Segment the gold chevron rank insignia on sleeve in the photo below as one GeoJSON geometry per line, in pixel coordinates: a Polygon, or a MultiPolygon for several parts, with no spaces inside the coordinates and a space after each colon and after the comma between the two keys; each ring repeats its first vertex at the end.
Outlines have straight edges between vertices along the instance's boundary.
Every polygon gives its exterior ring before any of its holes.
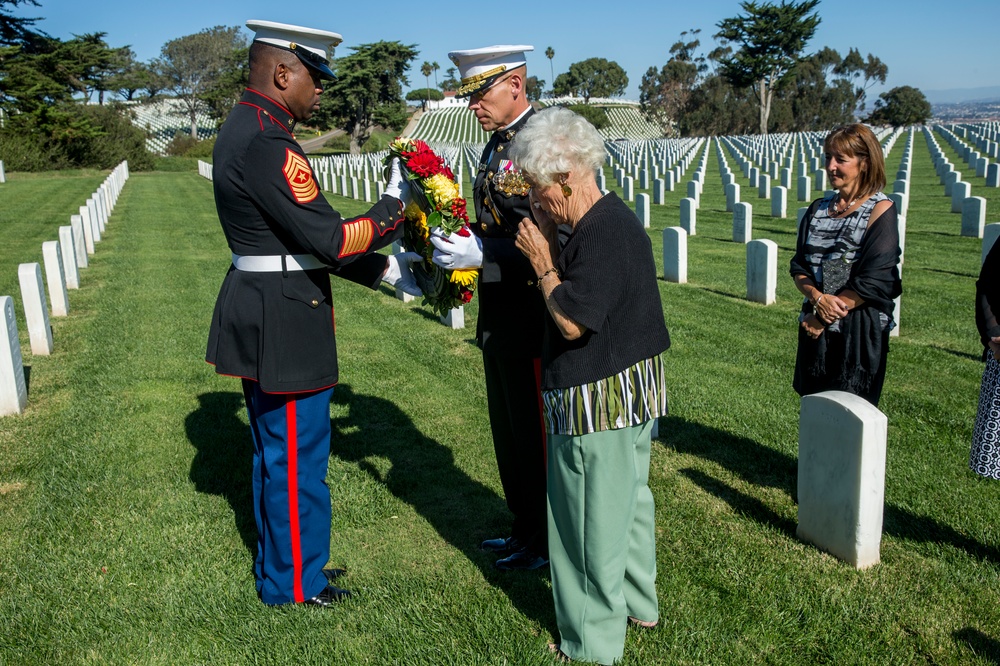
{"type": "Polygon", "coordinates": [[[304,157],[290,149],[286,149],[286,161],[283,168],[283,173],[289,186],[293,196],[298,203],[305,204],[314,200],[318,195],[318,190],[308,162],[304,157]]]}
{"type": "Polygon", "coordinates": [[[343,240],[339,258],[361,253],[367,251],[374,237],[374,229],[372,220],[365,218],[360,219],[347,223],[343,225],[343,240]]]}

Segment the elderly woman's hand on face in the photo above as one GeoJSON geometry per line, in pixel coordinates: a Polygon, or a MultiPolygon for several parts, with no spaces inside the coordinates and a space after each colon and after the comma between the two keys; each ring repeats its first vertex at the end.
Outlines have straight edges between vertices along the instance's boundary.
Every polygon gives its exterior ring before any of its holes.
{"type": "Polygon", "coordinates": [[[538,275],[553,267],[553,262],[549,242],[540,230],[530,218],[523,218],[520,224],[515,242],[516,246],[529,260],[538,275]]]}

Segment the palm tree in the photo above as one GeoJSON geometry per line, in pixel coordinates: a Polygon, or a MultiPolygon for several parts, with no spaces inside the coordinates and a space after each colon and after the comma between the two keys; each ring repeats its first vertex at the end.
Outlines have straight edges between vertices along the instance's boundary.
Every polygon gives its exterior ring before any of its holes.
{"type": "Polygon", "coordinates": [[[551,79],[554,83],[555,78],[554,75],[553,64],[553,60],[555,53],[553,48],[550,46],[545,49],[545,55],[550,61],[550,71],[551,79]]]}
{"type": "Polygon", "coordinates": [[[437,72],[440,68],[440,66],[437,62],[433,62],[432,64],[431,62],[431,67],[434,73],[435,79],[435,88],[439,87],[437,76],[437,72]]]}
{"type": "Polygon", "coordinates": [[[433,70],[433,66],[425,60],[421,66],[421,72],[425,77],[425,85],[427,101],[429,102],[429,77],[433,70]]]}

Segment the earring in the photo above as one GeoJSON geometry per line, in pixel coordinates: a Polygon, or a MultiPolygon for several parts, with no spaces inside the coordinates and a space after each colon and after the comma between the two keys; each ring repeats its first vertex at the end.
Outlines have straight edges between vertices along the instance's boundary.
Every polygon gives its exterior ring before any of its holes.
{"type": "Polygon", "coordinates": [[[560,179],[561,188],[563,196],[566,198],[570,197],[572,194],[572,190],[570,186],[566,182],[565,176],[560,179]]]}

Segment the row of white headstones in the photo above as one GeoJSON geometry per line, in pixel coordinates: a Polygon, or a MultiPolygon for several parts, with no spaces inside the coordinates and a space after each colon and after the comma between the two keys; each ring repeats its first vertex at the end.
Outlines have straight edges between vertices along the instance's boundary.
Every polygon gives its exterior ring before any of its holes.
{"type": "MultiPolygon", "coordinates": [[[[798,493],[799,511],[798,536],[861,569],[879,562],[884,496],[885,445],[888,422],[884,414],[863,399],[844,392],[828,392],[802,398],[800,412],[798,493]]],[[[747,245],[747,299],[767,304],[774,303],[777,280],[777,244],[767,239],[751,240],[752,209],[749,203],[739,202],[740,190],[723,149],[733,157],[762,198],[771,198],[774,217],[785,217],[792,172],[780,165],[791,160],[796,144],[799,150],[798,200],[809,201],[813,182],[817,190],[826,191],[826,173],[820,167],[821,134],[804,134],[794,138],[790,136],[714,139],[718,155],[718,165],[727,192],[727,210],[734,212],[733,240],[747,245]],[[781,185],[770,188],[770,178],[781,178],[781,185]],[[811,165],[815,179],[804,175],[811,165]]],[[[650,195],[635,192],[635,180],[643,190],[652,187],[654,205],[666,204],[665,191],[673,191],[696,158],[698,163],[681,204],[681,226],[663,230],[663,254],[666,280],[686,283],[687,237],[696,233],[696,214],[704,184],[711,145],[704,139],[688,139],[608,145],[608,160],[625,200],[634,201],[637,216],[647,229],[650,225],[650,195]]],[[[381,157],[324,158],[312,163],[323,190],[371,201],[368,172],[375,176],[381,157]]],[[[913,140],[913,131],[909,135],[892,197],[900,213],[901,246],[904,231],[913,140]]],[[[901,132],[884,137],[886,154],[901,132]]],[[[596,174],[601,191],[607,191],[603,170],[596,174]]],[[[460,185],[463,158],[458,158],[454,166],[460,185]]],[[[211,179],[211,166],[200,165],[201,174],[211,179]]],[[[457,320],[464,326],[464,318],[459,307],[457,320]]],[[[397,296],[406,301],[413,299],[397,291],[397,296]]],[[[381,195],[381,181],[377,181],[376,191],[381,195]]],[[[799,208],[799,221],[807,208],[799,208]]],[[[470,182],[476,172],[470,168],[470,182]]]]}
{"type": "MultiPolygon", "coordinates": [[[[42,268],[37,262],[19,264],[18,271],[21,299],[28,331],[32,356],[49,356],[53,349],[53,337],[50,316],[65,317],[69,312],[68,290],[80,289],[80,270],[89,267],[89,255],[94,255],[96,243],[100,243],[112,210],[129,175],[127,161],[116,166],[84,205],[79,207],[79,214],[71,216],[70,224],[58,228],[58,239],[42,243],[45,280],[42,275],[42,268]]],[[[0,308],[4,312],[0,325],[0,416],[22,413],[29,402],[13,297],[0,295],[0,308]]]]}
{"type": "MultiPolygon", "coordinates": [[[[888,424],[885,415],[865,400],[846,392],[830,391],[801,398],[800,409],[798,473],[798,536],[860,569],[869,567],[879,562],[884,502],[885,448],[888,424]]],[[[726,194],[726,210],[733,213],[733,241],[747,245],[746,278],[748,300],[769,304],[774,303],[777,283],[777,244],[768,239],[751,240],[752,210],[750,203],[740,202],[740,187],[728,165],[725,150],[734,158],[761,199],[771,199],[772,217],[787,216],[787,193],[791,186],[791,168],[780,168],[785,155],[790,163],[793,142],[799,146],[797,193],[799,201],[809,202],[814,181],[817,190],[830,194],[817,152],[822,148],[822,135],[802,135],[794,142],[787,136],[764,138],[723,137],[715,139],[718,163],[726,194]],[[770,179],[781,177],[781,185],[770,187],[770,179]],[[806,175],[809,165],[815,173],[812,180],[806,175]]],[[[663,230],[664,279],[679,283],[687,282],[687,237],[696,233],[696,216],[704,183],[710,145],[698,143],[692,149],[701,155],[680,205],[681,226],[663,230]]],[[[902,247],[905,224],[913,135],[910,131],[892,196],[898,210],[902,247]]],[[[641,166],[632,161],[614,170],[625,199],[632,199],[633,177],[625,175],[630,168],[644,190],[648,188],[649,163],[641,166]]],[[[663,190],[672,190],[680,175],[674,169],[652,183],[655,203],[664,203],[663,190]]],[[[649,228],[649,195],[635,195],[637,217],[649,228]]],[[[886,155],[900,133],[895,131],[883,144],[886,155]]],[[[677,165],[682,174],[688,166],[687,157],[677,165]]],[[[799,208],[799,223],[808,208],[799,208]]],[[[896,299],[896,322],[900,314],[896,299]]]]}

